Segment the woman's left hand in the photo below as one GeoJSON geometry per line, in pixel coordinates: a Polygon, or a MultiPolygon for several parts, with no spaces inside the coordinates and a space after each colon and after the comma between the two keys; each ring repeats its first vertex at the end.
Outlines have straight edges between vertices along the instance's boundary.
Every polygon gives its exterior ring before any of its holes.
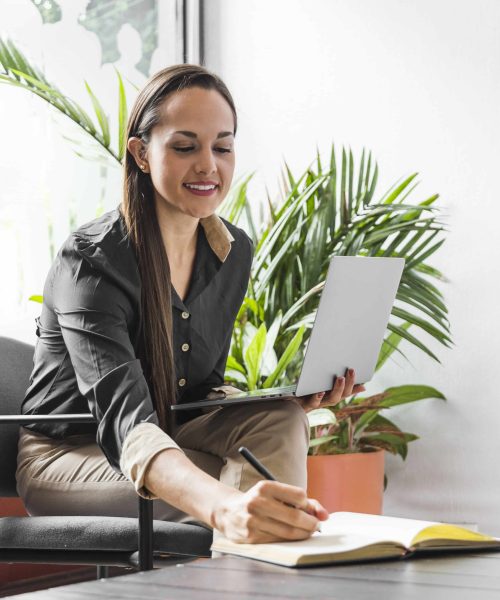
{"type": "Polygon", "coordinates": [[[295,398],[306,412],[322,407],[333,406],[339,403],[342,399],[366,390],[365,386],[360,384],[355,384],[355,373],[353,369],[347,369],[345,377],[337,377],[333,387],[330,392],[323,392],[295,398]]]}

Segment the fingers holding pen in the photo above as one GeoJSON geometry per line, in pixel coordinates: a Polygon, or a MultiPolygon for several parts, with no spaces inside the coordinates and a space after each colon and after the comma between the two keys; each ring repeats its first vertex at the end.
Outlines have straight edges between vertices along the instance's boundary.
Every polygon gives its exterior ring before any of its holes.
{"type": "Polygon", "coordinates": [[[318,530],[319,521],[328,518],[328,513],[317,501],[308,499],[305,490],[299,487],[278,482],[273,475],[246,447],[242,446],[239,450],[240,454],[252,465],[254,469],[266,479],[257,483],[245,493],[242,500],[244,509],[242,514],[244,535],[250,543],[270,538],[290,540],[297,539],[305,539],[318,530]]]}
{"type": "Polygon", "coordinates": [[[318,530],[319,522],[328,516],[325,510],[318,503],[310,501],[303,490],[294,486],[268,481],[261,481],[252,488],[247,506],[250,526],[263,532],[284,539],[304,539],[310,536],[313,532],[318,530]],[[322,514],[322,509],[326,515],[322,514]]]}

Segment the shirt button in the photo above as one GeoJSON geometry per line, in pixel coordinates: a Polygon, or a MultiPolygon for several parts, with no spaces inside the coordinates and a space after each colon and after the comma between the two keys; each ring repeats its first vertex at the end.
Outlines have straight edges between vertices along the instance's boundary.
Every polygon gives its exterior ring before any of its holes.
{"type": "Polygon", "coordinates": [[[181,387],[185,386],[186,382],[186,379],[185,378],[181,378],[180,380],[179,378],[178,385],[181,387]]]}
{"type": "Polygon", "coordinates": [[[183,343],[185,344],[182,344],[181,348],[183,352],[184,352],[188,351],[190,347],[188,343],[183,343]]]}
{"type": "Polygon", "coordinates": [[[184,311],[183,311],[181,315],[183,319],[188,319],[190,315],[188,312],[184,311]]]}

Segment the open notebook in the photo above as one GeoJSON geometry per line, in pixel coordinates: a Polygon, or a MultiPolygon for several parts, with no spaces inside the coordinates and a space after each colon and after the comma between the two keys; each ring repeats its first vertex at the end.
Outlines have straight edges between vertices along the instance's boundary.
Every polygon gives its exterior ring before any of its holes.
{"type": "Polygon", "coordinates": [[[500,539],[474,532],[457,526],[433,522],[357,513],[339,512],[331,514],[328,520],[321,523],[321,531],[304,541],[257,544],[239,544],[220,537],[212,544],[212,550],[251,558],[286,566],[316,565],[390,558],[407,558],[417,553],[459,550],[474,550],[483,549],[500,550],[500,539]]]}

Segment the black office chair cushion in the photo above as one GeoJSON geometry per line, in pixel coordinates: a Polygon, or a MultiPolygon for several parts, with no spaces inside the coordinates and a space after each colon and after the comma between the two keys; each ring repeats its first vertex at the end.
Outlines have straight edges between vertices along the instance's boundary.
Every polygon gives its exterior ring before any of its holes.
{"type": "MultiPolygon", "coordinates": [[[[40,517],[8,517],[0,518],[0,550],[28,550],[105,551],[136,551],[138,547],[138,519],[119,517],[65,516],[42,516],[40,517]]],[[[168,522],[155,520],[153,524],[153,549],[159,551],[174,554],[194,556],[210,556],[209,548],[212,542],[212,531],[199,525],[168,522]]]]}

